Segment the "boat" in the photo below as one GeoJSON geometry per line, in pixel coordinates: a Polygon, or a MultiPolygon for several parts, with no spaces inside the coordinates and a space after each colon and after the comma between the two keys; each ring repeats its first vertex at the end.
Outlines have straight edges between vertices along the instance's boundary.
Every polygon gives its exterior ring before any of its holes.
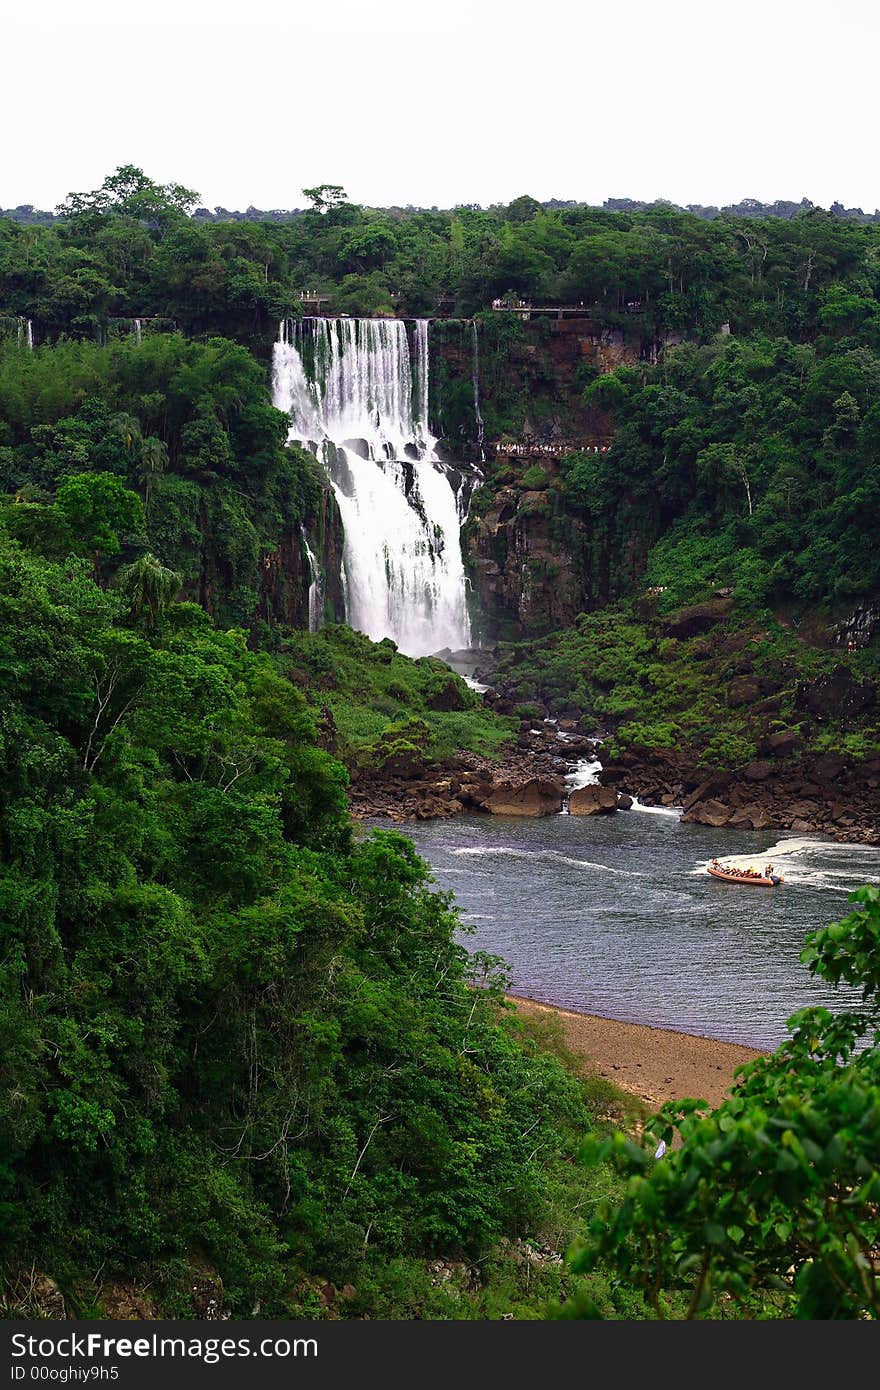
{"type": "Polygon", "coordinates": [[[719,864],[715,862],[708,864],[707,871],[710,875],[723,881],[734,883],[758,886],[776,886],[783,882],[783,876],[774,874],[765,875],[749,874],[742,871],[719,864]]]}

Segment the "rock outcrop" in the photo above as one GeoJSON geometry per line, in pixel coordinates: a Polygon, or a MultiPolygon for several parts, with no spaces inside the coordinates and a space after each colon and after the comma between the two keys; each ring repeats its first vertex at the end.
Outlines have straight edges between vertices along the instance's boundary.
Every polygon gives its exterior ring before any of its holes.
{"type": "Polygon", "coordinates": [[[681,610],[666,621],[663,626],[664,634],[682,641],[705,633],[729,616],[733,607],[733,597],[724,596],[714,598],[681,610]]]}
{"type": "Polygon", "coordinates": [[[835,753],[809,757],[796,742],[782,739],[772,754],[737,771],[699,768],[685,754],[665,749],[639,755],[630,751],[616,762],[608,762],[599,777],[603,784],[619,792],[624,789],[637,795],[643,803],[683,807],[683,821],[731,829],[788,830],[800,834],[821,834],[839,840],[880,844],[880,756],[855,762],[835,753]]]}
{"type": "Polygon", "coordinates": [[[545,778],[532,778],[520,784],[501,783],[495,786],[490,795],[483,804],[483,808],[492,814],[531,817],[539,817],[558,813],[562,810],[564,797],[564,784],[561,780],[545,778]]]}
{"type": "Polygon", "coordinates": [[[588,816],[596,814],[607,814],[615,812],[618,808],[618,795],[614,789],[595,784],[591,784],[572,791],[568,804],[569,813],[573,816],[588,816]]]}

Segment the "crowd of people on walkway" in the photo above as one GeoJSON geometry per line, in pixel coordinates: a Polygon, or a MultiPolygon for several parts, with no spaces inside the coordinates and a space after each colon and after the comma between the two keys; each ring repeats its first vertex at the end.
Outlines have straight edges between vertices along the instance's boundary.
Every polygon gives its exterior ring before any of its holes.
{"type": "Polygon", "coordinates": [[[519,442],[501,442],[494,445],[495,453],[508,455],[517,454],[546,454],[558,456],[566,455],[575,452],[584,452],[603,453],[608,451],[609,445],[587,444],[580,444],[576,442],[558,443],[519,442]]]}

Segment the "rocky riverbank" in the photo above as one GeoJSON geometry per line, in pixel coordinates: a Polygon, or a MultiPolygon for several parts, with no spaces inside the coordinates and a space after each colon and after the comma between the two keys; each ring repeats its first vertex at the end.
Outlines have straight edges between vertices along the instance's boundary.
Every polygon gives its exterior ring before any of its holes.
{"type": "Polygon", "coordinates": [[[464,812],[533,817],[557,814],[565,808],[575,815],[601,814],[630,807],[632,798],[609,787],[594,785],[573,788],[567,780],[582,763],[595,760],[600,743],[548,720],[537,727],[524,720],[516,746],[503,760],[495,761],[471,752],[460,752],[455,759],[431,768],[423,767],[388,775],[368,769],[354,771],[348,797],[355,818],[387,817],[395,822],[452,817],[464,812]]]}
{"type": "Polygon", "coordinates": [[[570,747],[558,738],[555,728],[548,734],[543,729],[534,734],[524,731],[515,749],[499,762],[471,752],[460,752],[454,759],[431,768],[423,767],[406,774],[385,775],[372,770],[354,771],[348,795],[353,815],[359,819],[385,816],[396,822],[414,819],[448,818],[464,812],[484,811],[488,813],[536,816],[561,812],[568,790],[564,779],[579,758],[591,756],[595,745],[590,739],[573,740],[570,747]]]}
{"type": "Polygon", "coordinates": [[[559,813],[565,807],[574,815],[606,814],[629,808],[634,797],[644,804],[683,808],[683,820],[711,826],[824,835],[839,841],[880,845],[880,757],[853,764],[837,754],[807,755],[790,736],[762,749],[763,755],[737,772],[696,766],[694,759],[673,750],[627,751],[614,760],[606,760],[594,784],[573,789],[566,779],[584,762],[601,756],[601,742],[548,720],[537,726],[525,721],[516,747],[499,763],[466,751],[437,768],[418,768],[408,774],[382,775],[372,771],[354,772],[350,792],[351,811],[359,819],[387,817],[394,822],[452,817],[465,812],[535,817],[559,813]]]}
{"type": "Polygon", "coordinates": [[[683,820],[716,827],[759,830],[786,830],[798,834],[823,834],[840,841],[880,844],[880,757],[854,763],[835,753],[812,756],[799,750],[796,736],[771,736],[760,751],[764,755],[735,772],[698,766],[686,755],[665,749],[646,754],[630,751],[604,765],[600,778],[603,785],[635,795],[645,804],[683,807],[683,820]]]}

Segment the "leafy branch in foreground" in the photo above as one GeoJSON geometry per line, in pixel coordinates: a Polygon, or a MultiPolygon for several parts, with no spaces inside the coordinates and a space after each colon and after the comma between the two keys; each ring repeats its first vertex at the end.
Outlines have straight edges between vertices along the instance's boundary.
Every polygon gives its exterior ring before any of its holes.
{"type": "MultiPolygon", "coordinates": [[[[774,1053],[743,1068],[731,1097],[713,1112],[699,1099],[672,1103],[660,1109],[642,1147],[621,1134],[588,1141],[583,1154],[590,1165],[612,1158],[629,1176],[625,1200],[594,1219],[588,1240],[573,1256],[574,1271],[583,1273],[612,1264],[622,1284],[642,1291],[659,1317],[720,1315],[725,1305],[736,1305],[740,1316],[846,1319],[880,1316],[880,1032],[880,888],[865,886],[850,896],[857,907],[843,920],[810,934],[802,958],[813,973],[833,982],[862,986],[863,1008],[837,1015],[821,1008],[805,1009],[789,1019],[790,1037],[774,1053]],[[661,1139],[669,1147],[661,1162],[653,1157],[661,1139]],[[677,1132],[682,1146],[672,1149],[677,1132]]],[[[580,1301],[579,1314],[597,1316],[588,1301],[580,1301]]]]}

